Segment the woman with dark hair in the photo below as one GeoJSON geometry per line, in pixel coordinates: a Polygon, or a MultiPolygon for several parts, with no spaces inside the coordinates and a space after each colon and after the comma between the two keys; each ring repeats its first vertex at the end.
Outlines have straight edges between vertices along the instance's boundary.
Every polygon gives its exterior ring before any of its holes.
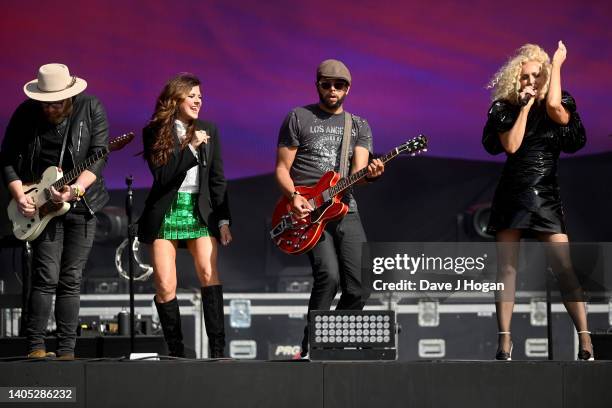
{"type": "Polygon", "coordinates": [[[521,237],[534,237],[545,244],[549,261],[559,283],[564,304],[576,327],[580,343],[578,359],[583,360],[593,359],[593,351],[589,333],[583,291],[572,269],[564,214],[557,178],[557,168],[560,152],[574,153],[586,144],[585,131],[572,96],[561,88],[561,67],[567,56],[565,45],[560,41],[551,63],[547,53],[537,45],[527,44],[518,49],[516,53],[497,73],[491,82],[493,104],[490,108],[482,139],[485,149],[492,154],[506,153],[507,159],[494,198],[488,231],[496,235],[498,246],[498,281],[504,283],[505,291],[497,294],[496,307],[499,332],[496,360],[510,360],[512,348],[510,325],[513,311],[516,275],[521,237]]]}
{"type": "Polygon", "coordinates": [[[216,263],[219,240],[222,245],[228,245],[232,239],[229,227],[231,218],[228,203],[227,183],[224,177],[218,130],[212,122],[197,120],[202,104],[202,98],[199,79],[190,74],[182,73],[171,79],[164,87],[159,97],[151,120],[143,130],[144,155],[154,179],[151,189],[145,203],[145,208],[138,222],[138,235],[141,242],[150,244],[156,292],[154,299],[171,356],[184,357],[179,306],[176,297],[177,278],[176,263],[176,251],[179,245],[185,245],[193,257],[196,272],[201,285],[203,311],[210,349],[210,358],[224,357],[225,336],[224,331],[223,294],[216,263]]]}

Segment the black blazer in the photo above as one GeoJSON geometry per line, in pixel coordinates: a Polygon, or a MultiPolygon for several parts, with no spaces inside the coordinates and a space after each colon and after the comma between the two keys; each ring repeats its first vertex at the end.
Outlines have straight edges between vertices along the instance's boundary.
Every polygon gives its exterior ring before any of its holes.
{"type": "MultiPolygon", "coordinates": [[[[156,239],[163,221],[164,216],[174,200],[188,170],[194,166],[199,165],[199,190],[198,209],[204,222],[213,236],[219,237],[218,221],[225,219],[231,221],[228,199],[227,182],[224,175],[219,135],[217,128],[212,122],[196,120],[196,130],[205,130],[209,137],[208,142],[201,144],[198,148],[200,160],[196,159],[190,148],[180,149],[179,141],[176,137],[174,150],[167,163],[162,166],[156,166],[147,159],[154,180],[145,203],[145,208],[138,222],[138,236],[140,242],[151,243],[156,239]]],[[[146,127],[143,131],[143,141],[146,158],[158,134],[152,129],[146,127]]]]}

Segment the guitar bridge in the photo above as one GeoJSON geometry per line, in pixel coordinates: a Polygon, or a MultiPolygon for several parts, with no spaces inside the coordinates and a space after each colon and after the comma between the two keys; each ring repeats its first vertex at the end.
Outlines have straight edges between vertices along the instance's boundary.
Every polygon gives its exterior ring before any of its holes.
{"type": "Polygon", "coordinates": [[[270,232],[270,236],[272,240],[273,240],[284,233],[287,229],[291,229],[293,227],[293,223],[291,220],[291,214],[287,214],[281,218],[281,221],[275,226],[274,226],[270,232]]]}

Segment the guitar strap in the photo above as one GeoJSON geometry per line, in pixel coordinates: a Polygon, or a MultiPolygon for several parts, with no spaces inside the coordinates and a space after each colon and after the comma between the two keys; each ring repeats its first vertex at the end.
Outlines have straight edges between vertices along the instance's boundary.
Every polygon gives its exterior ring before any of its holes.
{"type": "MultiPolygon", "coordinates": [[[[72,115],[69,115],[66,119],[67,122],[64,131],[63,138],[62,147],[59,160],[58,167],[62,168],[63,159],[65,150],[66,149],[67,139],[70,128],[72,115]]],[[[60,133],[57,129],[57,127],[55,127],[55,132],[60,133]]]]}
{"type": "Polygon", "coordinates": [[[341,178],[346,177],[349,173],[349,151],[351,138],[352,124],[352,116],[349,112],[345,111],[345,117],[344,132],[342,141],[340,163],[340,169],[339,167],[341,178]]]}

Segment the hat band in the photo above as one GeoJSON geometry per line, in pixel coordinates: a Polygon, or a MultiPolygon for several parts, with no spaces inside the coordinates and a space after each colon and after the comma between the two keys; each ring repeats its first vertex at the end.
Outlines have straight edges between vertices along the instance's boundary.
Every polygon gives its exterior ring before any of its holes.
{"type": "Polygon", "coordinates": [[[49,90],[49,91],[41,89],[41,88],[37,86],[37,87],[41,92],[48,93],[60,92],[67,89],[71,88],[76,82],[77,78],[76,76],[72,76],[72,79],[70,83],[65,87],[61,89],[55,90],[49,90]]]}

